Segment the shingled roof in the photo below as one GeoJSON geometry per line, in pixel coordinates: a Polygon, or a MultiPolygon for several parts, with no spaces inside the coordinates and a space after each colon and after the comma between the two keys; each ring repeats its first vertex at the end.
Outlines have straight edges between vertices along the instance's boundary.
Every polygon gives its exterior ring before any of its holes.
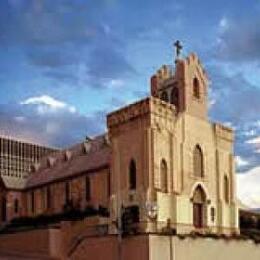
{"type": "Polygon", "coordinates": [[[44,185],[48,183],[58,181],[78,175],[84,172],[91,172],[103,168],[109,167],[111,150],[107,140],[106,135],[102,135],[97,137],[92,140],[87,140],[70,148],[56,153],[48,156],[42,159],[39,164],[34,168],[37,168],[35,172],[31,174],[26,183],[25,188],[28,189],[44,185]]]}

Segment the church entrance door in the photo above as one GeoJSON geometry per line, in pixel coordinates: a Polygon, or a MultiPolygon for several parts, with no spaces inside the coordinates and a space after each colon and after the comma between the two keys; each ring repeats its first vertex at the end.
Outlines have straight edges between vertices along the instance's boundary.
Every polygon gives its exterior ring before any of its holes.
{"type": "Polygon", "coordinates": [[[195,189],[193,197],[193,224],[195,228],[202,228],[205,226],[206,214],[206,195],[204,191],[201,186],[199,186],[195,189]]]}
{"type": "Polygon", "coordinates": [[[195,227],[198,228],[202,228],[203,226],[203,205],[199,203],[194,203],[193,206],[193,222],[195,227]]]}

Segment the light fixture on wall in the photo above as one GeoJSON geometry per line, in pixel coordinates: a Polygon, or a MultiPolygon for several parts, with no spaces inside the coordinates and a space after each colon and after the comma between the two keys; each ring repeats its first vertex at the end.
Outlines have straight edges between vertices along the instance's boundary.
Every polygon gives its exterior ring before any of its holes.
{"type": "Polygon", "coordinates": [[[155,219],[157,218],[158,210],[157,202],[153,202],[150,201],[146,202],[146,208],[147,214],[150,219],[155,219]]]}

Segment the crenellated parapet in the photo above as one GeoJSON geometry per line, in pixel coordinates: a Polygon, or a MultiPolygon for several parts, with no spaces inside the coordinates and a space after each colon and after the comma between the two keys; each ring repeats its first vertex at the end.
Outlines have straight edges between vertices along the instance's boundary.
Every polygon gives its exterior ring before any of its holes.
{"type": "Polygon", "coordinates": [[[234,131],[230,128],[218,123],[214,123],[214,125],[213,125],[216,136],[217,137],[223,139],[227,141],[232,142],[234,141],[234,131]]]}
{"type": "Polygon", "coordinates": [[[137,118],[145,117],[147,115],[152,115],[165,118],[173,119],[176,113],[176,111],[175,106],[171,104],[154,97],[150,97],[129,105],[121,109],[111,113],[107,115],[107,124],[108,128],[112,128],[126,123],[132,121],[137,118]]]}

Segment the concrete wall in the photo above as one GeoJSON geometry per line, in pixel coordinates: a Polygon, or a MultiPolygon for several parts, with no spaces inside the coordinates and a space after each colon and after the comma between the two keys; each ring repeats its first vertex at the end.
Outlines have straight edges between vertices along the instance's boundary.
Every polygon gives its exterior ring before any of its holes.
{"type": "Polygon", "coordinates": [[[229,240],[221,239],[201,238],[191,239],[193,238],[180,239],[177,237],[172,237],[151,235],[149,239],[149,252],[150,256],[149,260],[210,260],[242,260],[246,259],[255,260],[260,260],[260,245],[256,244],[250,240],[229,240]]]}
{"type": "Polygon", "coordinates": [[[246,259],[255,260],[260,260],[260,246],[249,240],[232,240],[203,238],[189,238],[181,239],[177,237],[149,235],[124,238],[119,248],[118,241],[116,236],[101,237],[89,238],[82,242],[70,257],[70,259],[75,260],[87,259],[92,260],[144,260],[225,260],[242,260],[246,259]]]}

